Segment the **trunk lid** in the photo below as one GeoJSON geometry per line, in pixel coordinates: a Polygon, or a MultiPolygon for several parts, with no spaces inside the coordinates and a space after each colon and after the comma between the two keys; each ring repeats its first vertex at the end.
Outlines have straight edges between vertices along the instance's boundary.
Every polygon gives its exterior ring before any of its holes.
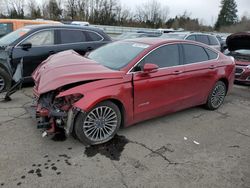
{"type": "Polygon", "coordinates": [[[250,32],[238,32],[240,33],[236,33],[231,35],[227,37],[226,42],[226,43],[228,47],[229,51],[233,51],[243,49],[250,49],[250,32]]]}

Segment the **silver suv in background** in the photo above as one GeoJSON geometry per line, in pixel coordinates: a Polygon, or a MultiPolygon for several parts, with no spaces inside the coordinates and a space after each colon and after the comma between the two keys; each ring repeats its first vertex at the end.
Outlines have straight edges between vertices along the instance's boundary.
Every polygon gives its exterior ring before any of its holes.
{"type": "Polygon", "coordinates": [[[176,39],[191,40],[203,43],[209,45],[209,46],[214,48],[220,51],[221,51],[221,45],[219,41],[216,37],[216,36],[210,34],[200,33],[182,32],[176,32],[172,33],[163,33],[160,37],[160,38],[164,38],[169,39],[167,38],[176,39]]]}

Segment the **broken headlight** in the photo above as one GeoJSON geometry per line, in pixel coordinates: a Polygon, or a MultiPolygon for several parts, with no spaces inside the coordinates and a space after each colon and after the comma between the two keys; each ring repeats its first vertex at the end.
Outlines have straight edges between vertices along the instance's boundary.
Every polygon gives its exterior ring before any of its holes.
{"type": "Polygon", "coordinates": [[[72,104],[76,103],[78,101],[83,97],[83,95],[79,93],[75,93],[77,94],[73,94],[61,97],[55,98],[54,103],[54,105],[55,107],[64,111],[68,111],[71,108],[72,104]]]}

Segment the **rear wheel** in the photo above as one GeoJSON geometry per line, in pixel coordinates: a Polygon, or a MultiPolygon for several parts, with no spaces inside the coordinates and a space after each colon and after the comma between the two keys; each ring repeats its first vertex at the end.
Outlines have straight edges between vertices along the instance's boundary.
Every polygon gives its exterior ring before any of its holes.
{"type": "Polygon", "coordinates": [[[219,108],[223,103],[226,95],[227,89],[225,83],[221,81],[218,81],[215,85],[211,92],[210,93],[207,101],[206,106],[209,110],[214,110],[219,108]]]}
{"type": "Polygon", "coordinates": [[[74,129],[76,135],[79,140],[85,144],[90,145],[94,145],[106,142],[113,138],[120,126],[121,122],[121,114],[119,108],[113,103],[109,101],[105,101],[100,103],[93,108],[88,112],[83,114],[84,113],[81,113],[77,116],[74,129]]]}
{"type": "Polygon", "coordinates": [[[9,89],[11,86],[11,79],[12,81],[11,77],[4,69],[0,68],[0,93],[5,91],[9,89]]]}

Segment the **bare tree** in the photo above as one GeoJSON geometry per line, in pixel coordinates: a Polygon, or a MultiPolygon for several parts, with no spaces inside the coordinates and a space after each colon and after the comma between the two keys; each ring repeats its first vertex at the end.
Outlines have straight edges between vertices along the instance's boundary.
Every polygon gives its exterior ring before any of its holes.
{"type": "Polygon", "coordinates": [[[66,16],[67,16],[72,20],[76,19],[78,11],[79,11],[77,4],[78,4],[78,0],[67,0],[66,3],[65,8],[66,16]]]}
{"type": "Polygon", "coordinates": [[[55,0],[48,0],[50,1],[45,1],[42,6],[43,17],[47,19],[56,20],[60,20],[62,18],[63,8],[61,7],[62,5],[61,1],[55,0]]]}
{"type": "Polygon", "coordinates": [[[6,7],[8,14],[11,18],[24,18],[24,14],[25,0],[5,0],[6,7]]]}
{"type": "Polygon", "coordinates": [[[149,0],[149,1],[137,7],[136,12],[136,18],[139,22],[143,22],[155,27],[159,27],[158,26],[163,24],[166,21],[167,17],[169,11],[167,6],[165,6],[162,4],[157,0],[149,0]]]}
{"type": "Polygon", "coordinates": [[[35,0],[28,0],[27,4],[28,16],[29,17],[33,19],[40,18],[42,17],[41,13],[41,9],[40,8],[38,4],[37,6],[37,1],[35,0]]]}

